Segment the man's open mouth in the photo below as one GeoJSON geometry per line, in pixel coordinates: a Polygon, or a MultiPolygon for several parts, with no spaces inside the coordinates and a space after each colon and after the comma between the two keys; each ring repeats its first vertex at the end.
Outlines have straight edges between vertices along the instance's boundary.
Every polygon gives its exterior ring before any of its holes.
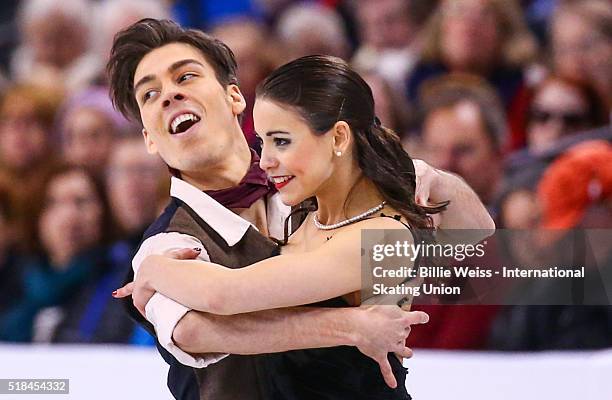
{"type": "Polygon", "coordinates": [[[169,129],[170,134],[178,134],[186,132],[187,130],[200,121],[200,117],[192,113],[184,113],[177,116],[172,120],[170,124],[169,129]]]}

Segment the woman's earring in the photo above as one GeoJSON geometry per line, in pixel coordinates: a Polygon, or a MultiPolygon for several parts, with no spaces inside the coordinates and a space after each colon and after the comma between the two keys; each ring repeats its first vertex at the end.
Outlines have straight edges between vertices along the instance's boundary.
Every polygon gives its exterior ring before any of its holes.
{"type": "Polygon", "coordinates": [[[336,153],[336,156],[341,156],[342,154],[342,152],[340,151],[336,151],[335,155],[336,153]]]}

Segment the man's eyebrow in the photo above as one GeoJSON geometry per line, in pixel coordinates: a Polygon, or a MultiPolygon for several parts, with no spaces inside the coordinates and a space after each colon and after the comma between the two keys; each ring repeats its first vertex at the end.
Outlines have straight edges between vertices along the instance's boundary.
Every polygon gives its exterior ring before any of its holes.
{"type": "Polygon", "coordinates": [[[155,79],[155,75],[146,75],[137,82],[134,86],[133,92],[136,93],[139,87],[145,84],[146,83],[151,81],[155,79]]]}
{"type": "MultiPolygon", "coordinates": [[[[190,64],[195,64],[204,67],[202,63],[194,59],[183,59],[185,60],[180,60],[174,63],[168,67],[168,72],[173,72],[178,69],[185,65],[190,64]]],[[[155,79],[155,75],[147,75],[140,79],[134,86],[134,92],[136,92],[138,88],[142,85],[155,79]]]]}
{"type": "Polygon", "coordinates": [[[180,60],[172,64],[168,69],[169,72],[173,72],[178,69],[185,65],[190,64],[196,64],[202,67],[204,67],[204,66],[201,62],[194,59],[183,59],[185,60],[180,60]]]}

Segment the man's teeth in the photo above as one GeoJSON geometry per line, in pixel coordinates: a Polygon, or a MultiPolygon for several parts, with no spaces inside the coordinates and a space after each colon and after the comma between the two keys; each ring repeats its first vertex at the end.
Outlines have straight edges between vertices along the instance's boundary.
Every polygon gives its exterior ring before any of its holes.
{"type": "Polygon", "coordinates": [[[277,184],[279,184],[287,181],[293,177],[291,176],[286,176],[284,177],[276,177],[272,178],[274,183],[277,184]]]}
{"type": "Polygon", "coordinates": [[[176,117],[171,123],[171,127],[172,133],[176,133],[176,130],[179,124],[185,121],[191,120],[196,121],[196,122],[200,120],[198,116],[195,115],[190,113],[185,113],[187,114],[182,114],[176,117]]]}

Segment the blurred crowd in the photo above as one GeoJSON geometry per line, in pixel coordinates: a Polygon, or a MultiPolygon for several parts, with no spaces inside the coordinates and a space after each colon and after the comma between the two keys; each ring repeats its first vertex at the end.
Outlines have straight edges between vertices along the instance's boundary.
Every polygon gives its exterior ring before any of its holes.
{"type": "MultiPolygon", "coordinates": [[[[20,342],[153,344],[153,339],[129,320],[110,293],[121,284],[144,229],[153,221],[168,198],[168,170],[161,160],[146,153],[139,129],[112,109],[106,85],[105,65],[115,32],[144,17],[167,18],[209,32],[229,45],[237,57],[240,86],[248,105],[243,121],[244,134],[256,148],[251,112],[257,83],[277,66],[306,54],[330,54],[349,60],[371,86],[381,122],[397,132],[410,155],[462,176],[478,194],[501,228],[521,229],[552,228],[612,228],[612,219],[612,2],[608,0],[243,0],[3,0],[0,9],[0,341],[20,342]]],[[[537,307],[451,306],[422,306],[432,316],[429,325],[413,329],[409,342],[413,347],[511,350],[580,349],[612,346],[612,312],[610,307],[578,306],[537,307]]]]}

